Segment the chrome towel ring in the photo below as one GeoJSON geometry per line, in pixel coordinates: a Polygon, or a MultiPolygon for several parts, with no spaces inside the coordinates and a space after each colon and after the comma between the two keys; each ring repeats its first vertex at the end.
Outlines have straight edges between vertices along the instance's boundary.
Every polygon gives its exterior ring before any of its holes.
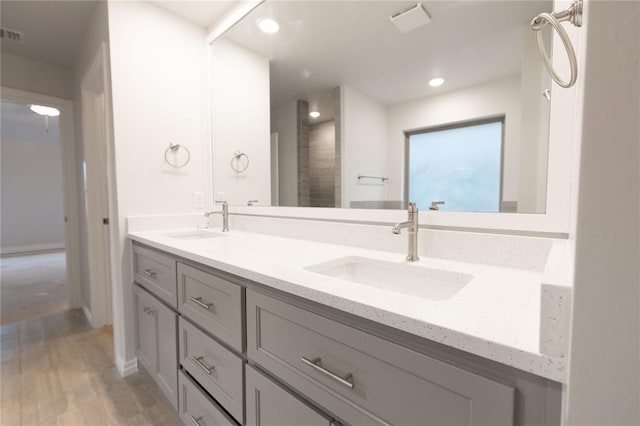
{"type": "Polygon", "coordinates": [[[231,161],[231,167],[235,172],[240,173],[244,172],[248,168],[250,163],[249,158],[244,152],[236,151],[233,155],[231,161]],[[245,160],[243,165],[241,160],[244,156],[245,160]]]}
{"type": "Polygon", "coordinates": [[[577,27],[581,27],[582,21],[583,0],[575,0],[569,8],[561,12],[541,13],[532,20],[530,25],[532,30],[536,32],[538,49],[543,59],[548,72],[556,83],[564,88],[568,88],[574,85],[577,79],[578,73],[577,58],[571,42],[566,32],[560,22],[568,21],[577,27]],[[545,49],[542,34],[542,30],[547,24],[551,25],[556,31],[564,46],[568,56],[571,73],[569,80],[565,82],[556,72],[553,68],[552,62],[545,49]]]}
{"type": "Polygon", "coordinates": [[[189,149],[182,145],[170,143],[169,147],[165,150],[164,155],[165,162],[170,166],[177,169],[185,166],[189,163],[191,155],[189,149]],[[169,154],[173,153],[177,154],[181,149],[185,151],[186,157],[184,161],[179,163],[174,159],[170,161],[169,154]]]}

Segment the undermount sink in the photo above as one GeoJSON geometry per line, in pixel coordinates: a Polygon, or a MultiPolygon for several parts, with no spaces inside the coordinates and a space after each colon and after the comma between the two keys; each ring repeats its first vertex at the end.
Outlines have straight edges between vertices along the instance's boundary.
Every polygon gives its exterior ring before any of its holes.
{"type": "Polygon", "coordinates": [[[331,261],[306,267],[306,270],[324,275],[373,287],[411,295],[436,301],[448,300],[473,279],[473,275],[447,271],[403,263],[388,262],[370,258],[356,257],[345,257],[331,261]]]}
{"type": "Polygon", "coordinates": [[[195,230],[191,231],[177,232],[166,234],[167,237],[182,240],[194,240],[212,238],[221,237],[225,235],[220,233],[210,231],[202,230],[195,230]]]}

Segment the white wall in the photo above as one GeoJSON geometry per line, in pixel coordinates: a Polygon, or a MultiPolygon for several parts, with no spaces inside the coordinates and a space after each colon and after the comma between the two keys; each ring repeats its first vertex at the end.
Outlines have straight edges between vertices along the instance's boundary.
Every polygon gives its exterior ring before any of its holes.
{"type": "MultiPolygon", "coordinates": [[[[271,205],[270,168],[269,60],[229,41],[220,39],[213,42],[211,46],[211,69],[213,116],[214,173],[214,185],[216,193],[224,192],[226,200],[231,204],[247,204],[247,200],[259,200],[260,204],[271,205]],[[231,159],[236,151],[244,152],[250,160],[247,170],[239,173],[231,169],[231,159]]],[[[237,166],[244,166],[244,162],[239,162],[237,166]]]]}
{"type": "MultiPolygon", "coordinates": [[[[348,86],[344,85],[341,88],[342,174],[342,207],[349,207],[351,201],[370,201],[387,199],[387,186],[399,183],[398,176],[389,176],[387,157],[389,146],[387,142],[387,109],[381,104],[348,86]],[[378,180],[370,179],[363,179],[358,182],[357,175],[380,176],[389,177],[393,179],[384,184],[378,180]]],[[[390,198],[398,200],[403,199],[398,196],[390,198]]]]}
{"type": "Polygon", "coordinates": [[[278,178],[279,206],[289,206],[293,207],[298,206],[298,178],[297,153],[298,149],[297,144],[297,102],[293,101],[279,107],[275,108],[271,111],[272,116],[271,119],[272,125],[270,131],[278,133],[278,178]]]}
{"type": "Polygon", "coordinates": [[[1,66],[0,71],[0,84],[5,87],[67,99],[73,98],[73,87],[71,70],[63,66],[47,63],[26,57],[2,52],[0,62],[1,66]]]}
{"type": "Polygon", "coordinates": [[[586,22],[582,30],[587,35],[586,66],[581,70],[585,85],[576,238],[576,265],[566,424],[575,425],[640,425],[640,273],[639,269],[640,249],[640,105],[640,25],[640,3],[623,1],[609,2],[590,1],[586,5],[586,22]]]}
{"type": "MultiPolygon", "coordinates": [[[[526,33],[523,38],[520,100],[521,98],[521,124],[519,145],[520,157],[518,161],[519,181],[517,192],[518,212],[536,213],[545,211],[546,203],[547,177],[549,146],[550,103],[542,97],[543,90],[552,88],[551,79],[540,57],[536,39],[526,27],[526,33]]],[[[555,85],[554,92],[565,90],[555,85]]]]}
{"type": "Polygon", "coordinates": [[[519,148],[521,115],[520,110],[520,76],[515,76],[510,78],[454,91],[388,107],[388,170],[391,179],[389,183],[389,199],[404,199],[404,171],[405,131],[421,129],[450,123],[506,114],[505,128],[503,200],[517,200],[519,175],[518,166],[520,161],[519,148]]]}
{"type": "Polygon", "coordinates": [[[65,248],[62,165],[58,117],[49,117],[49,130],[46,132],[45,117],[32,113],[28,105],[14,104],[3,101],[0,114],[2,138],[0,158],[1,184],[1,253],[6,254],[42,250],[65,248]]]}
{"type": "Polygon", "coordinates": [[[192,193],[199,192],[205,193],[205,203],[210,205],[211,183],[207,80],[206,75],[207,47],[204,30],[147,2],[113,2],[108,3],[110,53],[118,217],[120,238],[117,242],[117,257],[122,269],[121,282],[116,283],[114,307],[122,306],[122,312],[114,312],[116,363],[120,371],[130,371],[135,368],[132,275],[130,260],[130,245],[126,241],[125,217],[132,215],[190,213],[199,211],[192,206],[192,193]],[[162,156],[171,142],[185,145],[191,152],[191,161],[186,167],[176,170],[165,164],[162,156]]]}

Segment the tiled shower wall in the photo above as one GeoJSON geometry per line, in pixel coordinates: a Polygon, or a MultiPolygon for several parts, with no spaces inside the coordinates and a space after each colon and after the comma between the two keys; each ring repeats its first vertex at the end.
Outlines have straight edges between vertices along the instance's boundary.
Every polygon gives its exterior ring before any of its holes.
{"type": "Polygon", "coordinates": [[[310,207],[335,207],[335,124],[333,120],[311,125],[309,133],[309,167],[310,189],[310,207]]]}

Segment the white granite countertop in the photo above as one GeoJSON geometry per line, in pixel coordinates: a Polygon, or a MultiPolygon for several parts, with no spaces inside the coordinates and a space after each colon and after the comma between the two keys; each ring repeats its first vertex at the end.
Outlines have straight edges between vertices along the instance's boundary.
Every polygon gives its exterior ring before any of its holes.
{"type": "Polygon", "coordinates": [[[136,241],[267,286],[419,336],[562,383],[566,382],[565,358],[549,356],[540,352],[541,285],[543,273],[511,268],[424,257],[411,264],[472,275],[473,279],[449,300],[436,301],[355,283],[315,273],[303,268],[347,256],[365,257],[399,263],[404,263],[402,254],[235,231],[214,238],[194,239],[180,239],[169,236],[196,231],[192,228],[155,231],[130,232],[129,237],[136,241]]]}

